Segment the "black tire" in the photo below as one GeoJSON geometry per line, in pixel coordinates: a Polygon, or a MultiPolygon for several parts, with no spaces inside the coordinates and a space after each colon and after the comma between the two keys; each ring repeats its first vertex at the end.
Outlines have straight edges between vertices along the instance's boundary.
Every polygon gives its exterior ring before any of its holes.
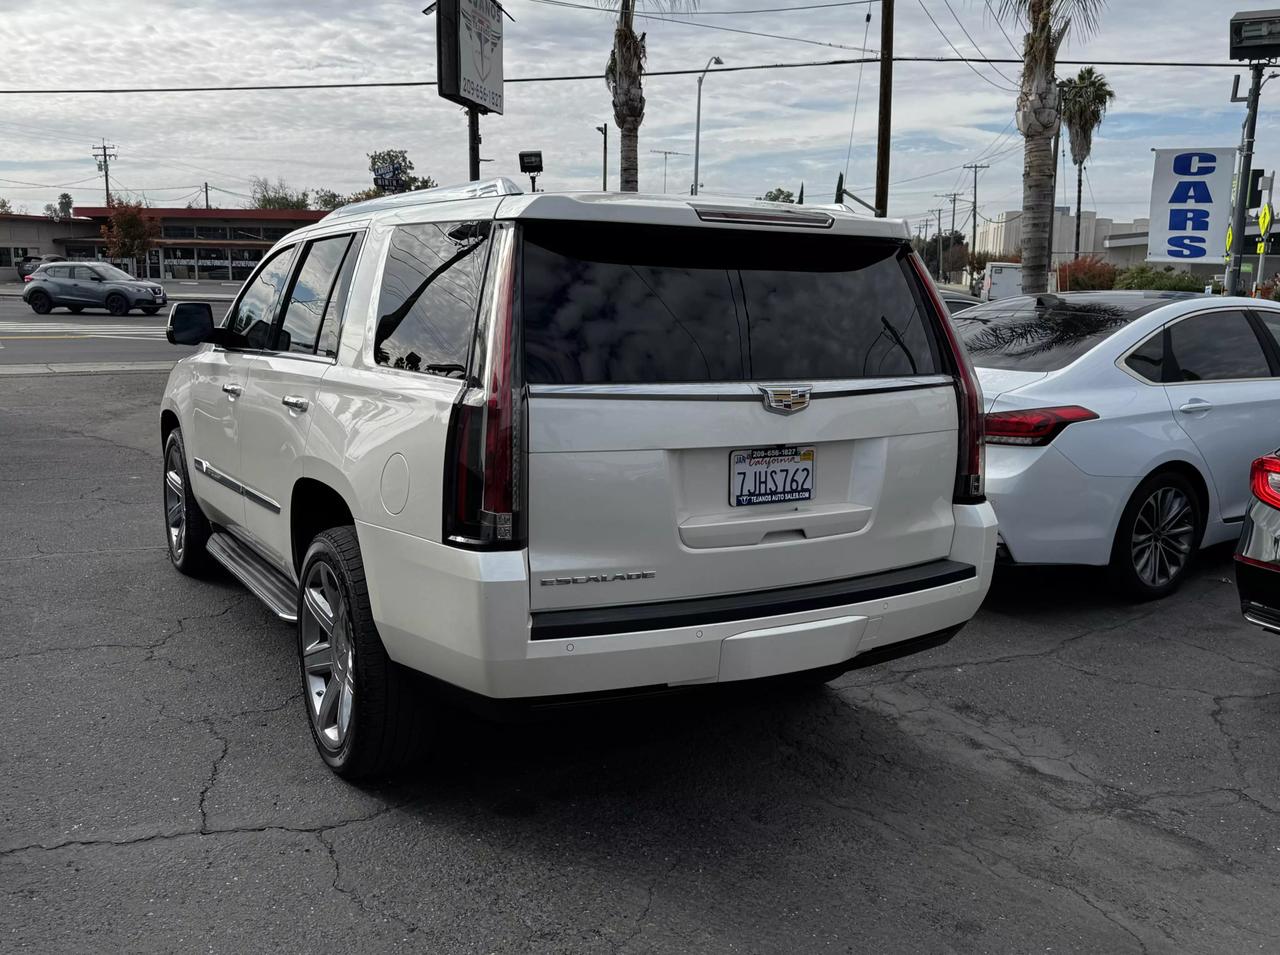
{"type": "Polygon", "coordinates": [[[83,306],[77,306],[73,305],[68,307],[69,312],[76,314],[80,314],[83,310],[83,306]]]}
{"type": "Polygon", "coordinates": [[[28,304],[35,313],[40,315],[49,314],[53,307],[53,303],[48,294],[42,291],[35,291],[28,297],[28,304]]]}
{"type": "Polygon", "coordinates": [[[142,312],[147,315],[155,315],[160,311],[160,307],[156,306],[145,306],[140,308],[142,312]]]}
{"type": "Polygon", "coordinates": [[[1113,586],[1124,596],[1137,601],[1158,599],[1173,593],[1181,584],[1199,549],[1204,530],[1205,518],[1198,494],[1188,477],[1174,471],[1163,471],[1148,477],[1135,491],[1121,515],[1113,545],[1109,573],[1113,586]],[[1172,502],[1166,508],[1160,501],[1172,502]],[[1150,537],[1151,544],[1140,543],[1150,537]],[[1156,518],[1156,527],[1152,527],[1152,518],[1156,518]]]}
{"type": "Polygon", "coordinates": [[[105,304],[109,313],[114,316],[121,316],[125,315],[131,310],[127,299],[122,294],[114,293],[107,297],[105,304]]]}
{"type": "Polygon", "coordinates": [[[387,774],[409,763],[421,754],[428,740],[433,708],[426,703],[412,673],[388,658],[373,620],[364,569],[355,529],[345,525],[324,531],[312,541],[303,563],[297,603],[299,662],[303,700],[313,740],[322,759],[337,775],[351,779],[387,774]],[[318,595],[327,607],[337,606],[327,635],[313,601],[318,595]],[[335,699],[327,708],[336,723],[329,728],[325,701],[332,690],[335,699]],[[344,729],[340,729],[344,690],[347,719],[344,729]],[[343,656],[344,681],[339,674],[334,661],[343,656]],[[332,585],[336,592],[327,597],[325,587],[332,585]]]}
{"type": "Polygon", "coordinates": [[[203,575],[209,568],[210,560],[206,547],[211,531],[209,522],[192,494],[181,428],[174,428],[165,440],[162,471],[164,508],[167,550],[172,563],[182,573],[193,576],[203,575]],[[181,518],[181,528],[175,528],[175,520],[181,518]]]}

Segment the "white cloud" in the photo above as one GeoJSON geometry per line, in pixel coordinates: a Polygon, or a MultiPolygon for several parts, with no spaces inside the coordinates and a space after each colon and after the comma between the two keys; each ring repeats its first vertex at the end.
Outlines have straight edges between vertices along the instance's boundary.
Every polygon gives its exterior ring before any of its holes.
{"type": "MultiPolygon", "coordinates": [[[[223,189],[245,193],[249,175],[282,176],[294,185],[353,190],[368,184],[364,152],[377,148],[406,147],[419,168],[445,183],[466,179],[465,115],[427,87],[360,90],[0,97],[0,178],[56,184],[94,176],[90,145],[102,137],[119,145],[112,180],[128,188],[175,187],[149,194],[156,205],[193,192],[206,180],[223,189]]],[[[42,17],[6,17],[6,84],[17,88],[181,85],[433,79],[435,71],[434,22],[420,13],[423,2],[228,1],[215,5],[73,0],[59,5],[56,31],[42,17]]],[[[711,74],[704,86],[702,168],[708,191],[754,195],[780,184],[825,199],[844,165],[858,66],[711,74]]],[[[1241,107],[1228,103],[1231,70],[1162,70],[1102,66],[1118,95],[1096,142],[1089,180],[1103,215],[1124,218],[1143,214],[1148,197],[1151,146],[1237,142],[1241,107]]],[[[1006,131],[1015,99],[960,64],[898,63],[895,71],[893,181],[961,165],[999,143],[1005,148],[982,178],[980,196],[987,216],[1020,205],[1021,149],[1006,131]]],[[[513,174],[519,149],[542,148],[545,188],[596,188],[600,177],[600,122],[610,121],[611,183],[617,185],[617,133],[603,80],[507,85],[506,115],[482,120],[485,172],[513,174]]],[[[1086,61],[1134,58],[1225,61],[1228,6],[1195,0],[1119,0],[1104,11],[1097,37],[1069,40],[1062,58],[1086,61]]],[[[602,73],[613,31],[610,15],[511,0],[504,68],[508,77],[602,73]]],[[[729,66],[852,57],[850,51],[647,20],[650,70],[699,69],[714,52],[729,66]]],[[[661,189],[662,159],[652,148],[693,153],[695,77],[652,77],[645,83],[648,108],[640,144],[641,188],[661,189]]],[[[709,24],[861,47],[866,5],[747,16],[689,17],[709,24]]],[[[866,66],[848,179],[867,194],[873,178],[878,67],[866,66]]],[[[967,173],[953,169],[892,188],[892,213],[915,217],[939,203],[933,195],[972,187],[967,173]]],[[[951,53],[915,0],[900,0],[896,48],[900,55],[932,56],[951,53]]],[[[1013,55],[983,0],[951,0],[951,5],[984,54],[1013,55]]],[[[0,194],[36,210],[63,189],[18,189],[0,181],[0,194]]],[[[973,52],[942,0],[923,0],[959,50],[973,52]]],[[[669,158],[670,189],[683,192],[691,178],[692,156],[669,158]]],[[[703,11],[786,5],[785,0],[706,0],[703,11]]],[[[80,203],[100,202],[101,188],[91,181],[68,189],[80,203]]],[[[1262,163],[1275,151],[1268,139],[1267,109],[1259,126],[1262,163]]],[[[879,46],[878,4],[866,45],[879,46]]],[[[1005,82],[987,66],[976,69],[999,86],[1005,82]]]]}

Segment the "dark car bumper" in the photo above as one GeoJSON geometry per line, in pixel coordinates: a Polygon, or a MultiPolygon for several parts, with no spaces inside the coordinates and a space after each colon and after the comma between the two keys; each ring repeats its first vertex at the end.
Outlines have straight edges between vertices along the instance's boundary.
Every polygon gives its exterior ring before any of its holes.
{"type": "Polygon", "coordinates": [[[1236,579],[1243,614],[1248,621],[1276,634],[1280,634],[1280,510],[1255,500],[1245,520],[1236,558],[1236,579]]]}

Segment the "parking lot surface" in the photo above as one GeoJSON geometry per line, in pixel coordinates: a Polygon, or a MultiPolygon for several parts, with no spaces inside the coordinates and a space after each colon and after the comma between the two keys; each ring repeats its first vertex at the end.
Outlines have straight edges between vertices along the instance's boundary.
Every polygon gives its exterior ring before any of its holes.
{"type": "Polygon", "coordinates": [[[315,755],[298,695],[294,635],[226,576],[191,581],[169,567],[162,540],[158,411],[163,374],[13,376],[0,383],[0,722],[0,950],[11,952],[208,950],[506,952],[1261,952],[1280,950],[1280,643],[1240,621],[1228,551],[1207,553],[1184,589],[1168,601],[1134,607],[1111,598],[1093,572],[1053,569],[1002,573],[980,616],[945,648],[846,676],[825,689],[702,697],[623,711],[566,712],[545,723],[499,727],[459,715],[440,727],[442,752],[404,778],[356,788],[332,776],[315,755]]]}

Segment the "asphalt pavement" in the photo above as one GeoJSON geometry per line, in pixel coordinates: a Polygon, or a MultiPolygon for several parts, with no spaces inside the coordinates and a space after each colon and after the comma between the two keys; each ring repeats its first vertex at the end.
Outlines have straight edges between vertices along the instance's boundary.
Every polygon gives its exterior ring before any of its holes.
{"type": "MultiPolygon", "coordinates": [[[[135,310],[126,316],[113,317],[104,309],[86,309],[77,315],[61,307],[46,315],[37,315],[19,297],[0,297],[0,372],[4,366],[74,363],[119,363],[175,361],[194,350],[169,344],[163,336],[169,308],[154,316],[146,316],[135,310]]],[[[216,321],[225,315],[229,302],[211,302],[216,321]]]]}
{"type": "Polygon", "coordinates": [[[1180,594],[1138,607],[1111,598],[1092,572],[1056,569],[1002,573],[980,616],[947,646],[807,692],[758,692],[617,711],[567,711],[548,723],[498,727],[459,715],[441,723],[442,751],[404,778],[356,787],[331,776],[314,753],[299,696],[294,635],[229,578],[186,579],[168,564],[162,540],[158,407],[163,373],[0,378],[0,799],[0,950],[7,952],[137,951],[708,952],[1272,952],[1280,949],[1280,642],[1240,621],[1228,550],[1206,554],[1180,594]]]}

